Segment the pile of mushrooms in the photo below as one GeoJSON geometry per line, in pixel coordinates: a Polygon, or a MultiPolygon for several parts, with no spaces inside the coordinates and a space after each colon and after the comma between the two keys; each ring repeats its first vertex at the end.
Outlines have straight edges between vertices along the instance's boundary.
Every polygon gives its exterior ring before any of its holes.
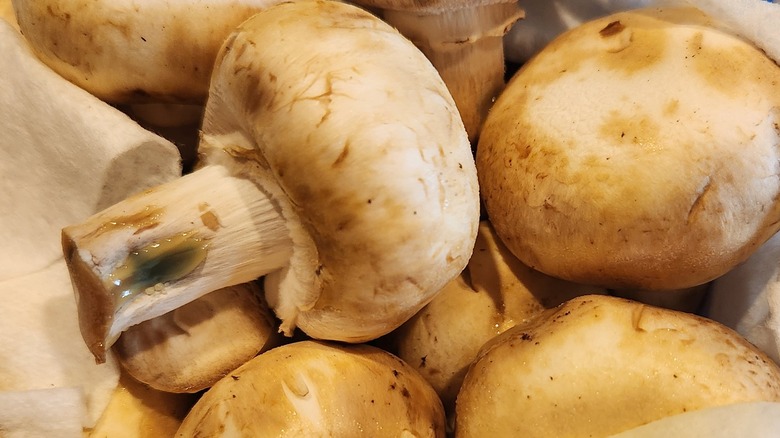
{"type": "MultiPolygon", "coordinates": [[[[3,125],[28,148],[12,162],[21,168],[42,159],[41,171],[24,176],[37,188],[48,175],[62,175],[89,189],[81,197],[71,192],[45,210],[52,190],[32,190],[30,214],[2,220],[12,237],[41,235],[40,251],[18,260],[2,252],[10,281],[0,277],[0,295],[13,298],[6,314],[35,315],[26,326],[7,318],[5,344],[24,342],[23,330],[44,332],[46,310],[69,292],[56,323],[79,347],[59,362],[65,370],[81,367],[98,377],[94,385],[58,379],[54,388],[0,386],[0,430],[100,437],[123,431],[139,436],[305,435],[436,436],[648,436],[679,431],[683,421],[707,432],[724,419],[751,421],[759,433],[773,427],[772,413],[780,409],[780,371],[770,333],[731,329],[714,319],[719,299],[739,297],[751,255],[775,254],[770,246],[755,252],[779,230],[780,73],[771,31],[744,32],[744,20],[722,21],[716,0],[695,0],[697,6],[625,11],[575,25],[532,56],[505,82],[511,31],[534,19],[514,1],[406,3],[319,0],[151,4],[43,2],[13,2],[14,25],[0,24],[0,48],[19,57],[52,94],[83,93],[72,113],[88,108],[98,121],[94,129],[56,112],[52,126],[64,128],[73,150],[56,146],[55,129],[20,118],[3,125]],[[53,293],[16,305],[29,279],[58,285],[53,293]],[[114,147],[107,120],[115,120],[131,134],[114,147]],[[54,408],[39,428],[25,425],[36,411],[54,408]]],[[[42,93],[19,93],[32,120],[41,119],[42,93]]],[[[13,109],[14,95],[0,91],[0,111],[13,109]]],[[[43,350],[52,364],[63,353],[43,350]]],[[[5,76],[23,85],[25,73],[5,76]]],[[[50,333],[31,344],[41,349],[50,333]]]]}

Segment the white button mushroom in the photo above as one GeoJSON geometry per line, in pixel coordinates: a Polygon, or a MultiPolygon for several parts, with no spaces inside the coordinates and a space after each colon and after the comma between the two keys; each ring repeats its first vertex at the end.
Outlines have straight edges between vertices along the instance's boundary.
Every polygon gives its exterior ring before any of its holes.
{"type": "Polygon", "coordinates": [[[384,335],[408,319],[464,268],[473,248],[479,217],[476,171],[469,141],[454,103],[438,73],[418,49],[387,24],[359,8],[338,2],[319,1],[281,4],[258,13],[229,38],[216,65],[202,129],[202,168],[176,181],[128,199],[63,232],[64,249],[78,294],[83,336],[98,359],[127,327],[167,312],[215,289],[265,276],[266,296],[288,335],[297,326],[312,337],[358,342],[384,335]]]}
{"type": "Polygon", "coordinates": [[[780,148],[780,67],[756,47],[726,31],[696,9],[667,9],[620,13],[592,21],[562,35],[531,60],[513,77],[488,116],[477,150],[480,185],[489,217],[505,244],[525,263],[555,277],[619,289],[682,289],[710,281],[742,261],[780,227],[780,148]]]}
{"type": "Polygon", "coordinates": [[[112,1],[48,0],[38,1],[12,0],[20,28],[38,56],[55,71],[99,98],[111,102],[144,101],[148,100],[202,103],[206,96],[212,65],[223,40],[236,26],[259,10],[278,2],[278,0],[175,0],[158,2],[112,1]]]}
{"type": "Polygon", "coordinates": [[[302,341],[275,348],[254,358],[218,382],[201,397],[184,420],[177,433],[180,438],[211,436],[292,437],[416,437],[445,438],[444,415],[441,401],[425,380],[402,360],[378,348],[366,345],[342,345],[324,342],[302,341]]]}
{"type": "Polygon", "coordinates": [[[494,436],[550,437],[554,438],[605,437],[669,416],[705,408],[743,402],[780,402],[780,367],[734,331],[713,321],[692,314],[655,307],[624,299],[600,295],[575,298],[527,323],[513,327],[487,343],[469,369],[457,399],[456,436],[460,438],[494,436]]]}

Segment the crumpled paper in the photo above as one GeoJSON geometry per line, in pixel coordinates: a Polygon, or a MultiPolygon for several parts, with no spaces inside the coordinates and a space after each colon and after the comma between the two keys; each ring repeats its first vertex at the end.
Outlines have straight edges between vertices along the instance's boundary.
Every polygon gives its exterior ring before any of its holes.
{"type": "Polygon", "coordinates": [[[744,263],[712,282],[704,312],[705,316],[717,321],[735,330],[777,362],[780,363],[780,234],[776,234],[762,246],[744,263]]]}

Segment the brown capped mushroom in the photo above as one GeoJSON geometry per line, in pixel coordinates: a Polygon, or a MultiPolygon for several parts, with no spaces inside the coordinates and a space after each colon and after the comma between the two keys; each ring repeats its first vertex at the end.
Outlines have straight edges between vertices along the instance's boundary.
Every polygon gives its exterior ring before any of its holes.
{"type": "Polygon", "coordinates": [[[780,227],[780,149],[780,67],[755,46],[724,30],[695,8],[672,8],[623,12],[586,23],[560,36],[529,62],[513,77],[488,116],[477,151],[480,186],[489,217],[503,241],[521,261],[547,274],[578,282],[618,289],[674,290],[697,286],[718,277],[742,261],[780,227]]]}
{"type": "Polygon", "coordinates": [[[279,2],[278,0],[220,1],[192,1],[170,0],[159,2],[52,0],[34,1],[12,0],[21,30],[40,59],[65,78],[100,98],[111,103],[158,101],[202,104],[206,98],[212,66],[223,41],[234,28],[257,11],[279,2]]]}
{"type": "Polygon", "coordinates": [[[268,8],[244,23],[227,41],[216,64],[201,134],[201,167],[191,174],[126,200],[63,230],[63,246],[78,296],[82,334],[98,360],[124,329],[172,310],[214,290],[264,276],[267,301],[282,321],[281,330],[290,335],[297,326],[313,338],[361,342],[387,334],[413,315],[465,267],[473,247],[480,215],[476,171],[468,138],[446,86],[424,55],[397,31],[374,16],[354,6],[332,1],[309,1],[282,4],[268,8]]]}
{"type": "Polygon", "coordinates": [[[228,436],[239,431],[243,436],[262,437],[349,436],[386,437],[444,437],[444,415],[441,402],[426,381],[402,360],[378,348],[365,345],[347,345],[310,341],[301,341],[275,348],[256,357],[225,377],[205,393],[188,414],[177,433],[177,437],[228,436]]]}
{"type": "Polygon", "coordinates": [[[270,310],[260,295],[261,289],[254,283],[244,283],[212,292],[166,314],[131,327],[121,335],[113,349],[121,365],[131,376],[155,389],[176,393],[194,393],[209,387],[230,372],[262,351],[275,346],[277,342],[276,323],[270,310]]]}
{"type": "Polygon", "coordinates": [[[565,437],[608,436],[666,417],[704,408],[742,402],[780,401],[780,367],[734,331],[713,321],[692,314],[654,307],[625,299],[599,295],[575,298],[527,323],[513,327],[487,343],[469,369],[457,399],[456,436],[464,438],[481,436],[565,437]]]}

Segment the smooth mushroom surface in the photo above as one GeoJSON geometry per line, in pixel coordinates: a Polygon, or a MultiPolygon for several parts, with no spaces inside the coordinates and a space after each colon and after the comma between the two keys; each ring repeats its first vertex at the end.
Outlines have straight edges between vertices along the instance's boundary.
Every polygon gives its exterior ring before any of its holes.
{"type": "Polygon", "coordinates": [[[516,0],[436,0],[420,1],[398,0],[356,0],[354,3],[378,9],[383,19],[411,40],[423,51],[440,73],[456,103],[471,141],[476,145],[483,122],[496,97],[505,85],[505,65],[503,37],[516,22],[526,15],[516,0]]]}
{"type": "Polygon", "coordinates": [[[664,437],[687,438],[727,438],[740,437],[763,438],[775,438],[780,427],[780,402],[743,402],[701,409],[670,416],[609,437],[612,438],[653,438],[664,437]]]}
{"type": "Polygon", "coordinates": [[[711,320],[688,313],[655,307],[625,299],[601,295],[592,295],[575,298],[523,325],[517,325],[494,338],[485,345],[469,369],[457,399],[456,437],[497,436],[558,437],[609,436],[665,417],[705,408],[741,402],[780,401],[780,367],[758,349],[732,330],[711,320]]]}
{"type": "Polygon", "coordinates": [[[144,2],[101,0],[85,2],[80,0],[12,0],[20,28],[41,60],[62,76],[100,98],[113,103],[154,101],[202,103],[206,97],[212,66],[223,41],[233,29],[256,12],[280,1],[278,0],[186,0],[142,1],[144,2]]]}
{"type": "Polygon", "coordinates": [[[166,314],[131,327],[120,336],[113,348],[121,365],[131,376],[155,389],[176,393],[195,393],[207,388],[231,371],[261,352],[276,345],[279,341],[274,317],[261,295],[260,287],[253,282],[228,287],[212,292],[166,314]]]}
{"type": "Polygon", "coordinates": [[[215,67],[201,132],[199,168],[191,174],[123,201],[63,231],[63,248],[78,296],[82,334],[97,360],[126,328],[168,312],[216,289],[264,277],[267,301],[282,322],[280,330],[289,335],[297,327],[313,338],[360,342],[387,334],[412,316],[465,267],[472,251],[480,215],[476,170],[467,134],[445,84],[425,56],[396,30],[360,8],[339,2],[309,1],[275,5],[246,20],[226,42],[215,67]],[[314,28],[318,38],[309,38],[314,28]]]}
{"type": "Polygon", "coordinates": [[[243,436],[262,437],[346,436],[392,437],[444,437],[444,414],[441,402],[429,384],[412,368],[399,358],[377,347],[310,341],[300,341],[272,349],[249,361],[217,383],[202,396],[184,420],[176,437],[227,436],[240,432],[243,436]]]}
{"type": "Polygon", "coordinates": [[[605,289],[572,283],[545,275],[522,265],[500,241],[488,221],[481,221],[473,254],[464,272],[449,283],[430,303],[403,325],[388,336],[393,352],[412,366],[430,383],[440,396],[447,412],[454,414],[455,400],[468,367],[486,341],[518,324],[524,324],[545,310],[557,306],[567,300],[580,295],[606,293],[605,289]]]}
{"type": "Polygon", "coordinates": [[[688,7],[629,11],[594,20],[561,35],[518,71],[490,111],[477,148],[478,175],[487,213],[501,239],[522,262],[552,276],[613,289],[670,290],[697,286],[720,276],[745,259],[780,228],[780,150],[780,67],[757,47],[724,30],[700,11],[688,7]]]}

